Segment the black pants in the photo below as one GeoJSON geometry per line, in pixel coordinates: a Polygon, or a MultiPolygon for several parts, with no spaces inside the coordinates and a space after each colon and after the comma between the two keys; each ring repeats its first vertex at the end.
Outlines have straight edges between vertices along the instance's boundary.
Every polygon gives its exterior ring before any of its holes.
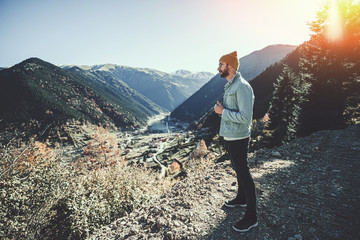
{"type": "Polygon", "coordinates": [[[256,213],[256,200],[255,185],[252,177],[250,173],[247,160],[248,146],[249,142],[249,138],[233,141],[225,141],[226,147],[231,160],[232,165],[236,173],[237,177],[238,187],[238,191],[236,199],[247,203],[247,208],[246,213],[256,213]]]}

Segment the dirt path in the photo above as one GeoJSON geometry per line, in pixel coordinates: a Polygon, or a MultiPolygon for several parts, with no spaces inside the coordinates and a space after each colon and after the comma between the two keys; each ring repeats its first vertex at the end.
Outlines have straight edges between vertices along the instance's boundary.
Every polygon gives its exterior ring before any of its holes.
{"type": "Polygon", "coordinates": [[[317,132],[309,136],[271,150],[259,151],[249,159],[251,169],[257,188],[259,226],[246,234],[241,234],[232,230],[232,226],[244,212],[242,208],[230,209],[223,206],[223,201],[233,197],[236,193],[235,177],[228,160],[223,163],[216,164],[198,172],[175,184],[173,188],[160,198],[116,221],[93,235],[90,239],[201,239],[205,240],[232,239],[345,239],[360,239],[360,162],[360,125],[355,125],[343,130],[317,132]],[[280,152],[281,157],[272,157],[274,151],[280,152]]]}

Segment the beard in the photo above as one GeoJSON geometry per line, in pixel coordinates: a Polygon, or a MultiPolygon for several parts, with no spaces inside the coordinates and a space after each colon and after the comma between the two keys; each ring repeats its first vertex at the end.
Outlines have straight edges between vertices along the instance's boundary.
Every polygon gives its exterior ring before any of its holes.
{"type": "Polygon", "coordinates": [[[222,72],[221,70],[219,71],[220,75],[221,78],[225,78],[229,75],[228,68],[224,69],[222,72]]]}

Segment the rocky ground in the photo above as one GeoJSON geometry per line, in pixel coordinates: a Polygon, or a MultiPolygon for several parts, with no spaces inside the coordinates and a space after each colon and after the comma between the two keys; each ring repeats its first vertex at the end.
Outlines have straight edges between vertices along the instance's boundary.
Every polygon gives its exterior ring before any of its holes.
{"type": "Polygon", "coordinates": [[[164,195],[139,209],[103,228],[93,235],[90,239],[201,239],[205,240],[232,239],[346,239],[360,239],[360,125],[353,125],[344,130],[324,131],[317,132],[309,136],[274,149],[257,151],[248,158],[257,189],[259,226],[244,235],[232,230],[232,226],[245,211],[240,208],[230,209],[223,206],[223,201],[235,196],[236,187],[235,176],[228,160],[224,162],[210,165],[206,168],[190,173],[185,179],[178,182],[164,195]]]}

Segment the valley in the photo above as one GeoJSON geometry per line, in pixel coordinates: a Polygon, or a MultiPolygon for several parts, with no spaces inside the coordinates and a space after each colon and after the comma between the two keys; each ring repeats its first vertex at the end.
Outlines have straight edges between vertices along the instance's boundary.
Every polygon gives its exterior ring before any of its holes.
{"type": "Polygon", "coordinates": [[[186,158],[186,154],[190,153],[190,150],[184,152],[185,154],[178,153],[168,150],[172,148],[176,150],[186,145],[191,149],[195,139],[195,133],[186,130],[185,127],[188,124],[168,120],[168,117],[160,118],[164,115],[159,115],[159,118],[155,118],[156,120],[151,122],[147,127],[137,131],[131,131],[117,134],[122,152],[122,156],[129,162],[142,163],[150,167],[163,166],[169,165],[176,159],[181,159],[186,158]]]}
{"type": "MultiPolygon", "coordinates": [[[[96,147],[98,143],[94,143],[97,135],[100,141],[113,142],[119,150],[119,155],[115,157],[126,161],[127,165],[140,164],[152,169],[160,171],[160,176],[163,178],[166,170],[168,175],[170,167],[172,163],[176,162],[181,165],[187,163],[191,158],[192,153],[202,139],[208,137],[208,133],[206,133],[206,129],[194,131],[187,130],[188,124],[172,119],[167,114],[159,114],[149,120],[147,126],[137,130],[129,131],[109,130],[90,125],[68,124],[64,129],[72,143],[63,143],[62,149],[59,154],[68,162],[76,162],[84,157],[85,150],[89,144],[96,147]]],[[[182,169],[178,168],[174,173],[178,174],[182,169]]],[[[215,152],[214,155],[220,155],[215,152]]]]}

